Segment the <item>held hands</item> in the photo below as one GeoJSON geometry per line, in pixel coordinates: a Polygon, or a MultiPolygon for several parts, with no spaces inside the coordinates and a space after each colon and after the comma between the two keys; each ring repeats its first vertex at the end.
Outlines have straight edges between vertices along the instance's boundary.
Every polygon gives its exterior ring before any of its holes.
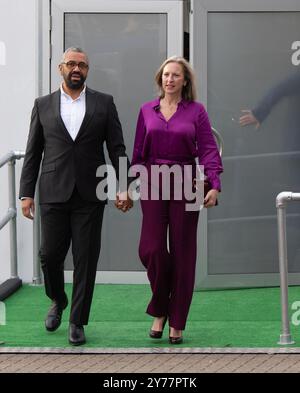
{"type": "Polygon", "coordinates": [[[204,199],[204,206],[205,208],[209,208],[215,206],[219,191],[214,189],[211,189],[207,194],[205,198],[204,199]]]}
{"type": "Polygon", "coordinates": [[[259,121],[256,118],[253,114],[251,110],[242,110],[240,111],[244,113],[239,119],[239,123],[241,126],[245,126],[249,125],[254,124],[256,129],[258,129],[260,125],[259,121]]]}
{"type": "MultiPolygon", "coordinates": [[[[133,201],[130,197],[128,192],[123,192],[121,193],[117,193],[117,198],[115,202],[115,206],[120,210],[124,212],[126,212],[131,209],[133,205],[133,201]]],[[[23,215],[27,218],[33,220],[34,216],[35,208],[35,204],[33,199],[31,198],[26,198],[21,201],[21,206],[23,215]]]]}
{"type": "Polygon", "coordinates": [[[27,218],[33,220],[34,217],[35,207],[34,199],[30,198],[26,198],[21,201],[21,206],[23,215],[27,218]]]}
{"type": "Polygon", "coordinates": [[[132,208],[133,204],[133,202],[131,198],[130,197],[129,192],[125,191],[126,192],[118,192],[116,198],[115,205],[118,209],[124,211],[122,212],[126,212],[132,208]]]}

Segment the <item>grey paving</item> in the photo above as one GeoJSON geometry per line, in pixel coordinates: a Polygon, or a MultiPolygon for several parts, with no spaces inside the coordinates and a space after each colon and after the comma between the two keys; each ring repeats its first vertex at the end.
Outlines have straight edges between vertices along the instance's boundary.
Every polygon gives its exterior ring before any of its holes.
{"type": "Polygon", "coordinates": [[[252,354],[212,354],[195,354],[191,353],[173,354],[160,353],[158,354],[130,354],[126,353],[120,354],[48,354],[19,353],[21,354],[3,353],[0,356],[0,373],[90,373],[180,373],[292,373],[300,373],[300,354],[252,354]]]}
{"type": "Polygon", "coordinates": [[[300,354],[300,347],[293,347],[285,346],[273,348],[229,348],[231,347],[221,348],[212,347],[204,348],[195,348],[176,346],[164,348],[157,347],[149,348],[100,348],[74,347],[72,346],[63,348],[47,347],[8,347],[2,346],[0,349],[0,353],[23,353],[66,354],[145,354],[181,354],[185,353],[202,354],[246,354],[250,353],[255,354],[300,354]]]}

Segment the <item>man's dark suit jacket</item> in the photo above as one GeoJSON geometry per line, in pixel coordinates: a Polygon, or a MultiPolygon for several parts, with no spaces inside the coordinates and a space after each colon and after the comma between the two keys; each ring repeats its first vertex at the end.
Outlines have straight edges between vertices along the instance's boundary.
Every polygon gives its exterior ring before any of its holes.
{"type": "MultiPolygon", "coordinates": [[[[98,166],[105,163],[103,145],[106,141],[109,157],[118,175],[118,158],[126,156],[121,126],[112,96],[86,88],[86,113],[76,139],[73,141],[60,116],[60,90],[46,96],[36,99],[32,113],[30,128],[25,157],[20,182],[20,197],[29,197],[34,198],[35,188],[40,166],[42,160],[40,183],[40,203],[47,203],[66,202],[71,196],[75,185],[82,198],[87,201],[99,202],[96,195],[97,184],[103,179],[95,177],[98,166]]],[[[127,158],[127,165],[129,168],[129,162],[127,158]]]]}

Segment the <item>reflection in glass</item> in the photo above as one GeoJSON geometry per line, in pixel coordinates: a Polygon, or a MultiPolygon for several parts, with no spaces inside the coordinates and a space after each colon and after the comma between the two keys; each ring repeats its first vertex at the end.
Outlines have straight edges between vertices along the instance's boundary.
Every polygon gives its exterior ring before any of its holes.
{"type": "MultiPolygon", "coordinates": [[[[222,179],[223,186],[219,207],[208,212],[208,244],[209,274],[234,273],[269,273],[278,271],[277,230],[275,199],[280,191],[300,191],[299,169],[300,165],[300,88],[295,86],[290,90],[291,84],[300,83],[300,71],[291,63],[291,44],[299,36],[300,13],[284,12],[272,12],[252,13],[208,13],[208,111],[213,124],[222,134],[224,141],[224,173],[222,179]],[[239,121],[240,117],[255,113],[260,119],[260,127],[255,127],[255,123],[242,127],[239,121]],[[241,109],[251,111],[242,113],[241,109]]],[[[300,204],[294,204],[288,207],[288,219],[289,270],[295,272],[300,270],[300,204]]]]}

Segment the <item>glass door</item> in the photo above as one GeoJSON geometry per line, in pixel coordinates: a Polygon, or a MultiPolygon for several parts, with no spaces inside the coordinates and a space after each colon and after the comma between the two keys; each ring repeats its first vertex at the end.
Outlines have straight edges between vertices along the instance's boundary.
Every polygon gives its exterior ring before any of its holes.
{"type": "MultiPolygon", "coordinates": [[[[204,288],[262,286],[279,285],[278,269],[277,221],[275,201],[277,194],[283,191],[300,192],[299,168],[300,164],[300,83],[299,48],[300,4],[298,0],[278,1],[248,0],[237,1],[209,0],[197,0],[192,2],[191,20],[192,24],[192,61],[196,70],[200,87],[200,98],[207,107],[212,124],[221,134],[224,141],[222,191],[218,207],[208,211],[202,210],[200,230],[197,287],[204,288]]],[[[287,232],[290,284],[300,284],[300,203],[289,204],[287,211],[287,232]]]]}
{"type": "MultiPolygon", "coordinates": [[[[160,64],[169,56],[177,54],[182,56],[183,46],[183,22],[181,1],[117,1],[87,0],[83,1],[71,0],[52,0],[52,28],[51,36],[52,46],[51,73],[51,91],[58,89],[61,80],[57,68],[65,49],[72,46],[82,47],[89,54],[90,68],[87,84],[90,88],[113,95],[122,125],[128,156],[131,157],[138,111],[141,104],[154,98],[156,94],[154,75],[160,64]]],[[[135,207],[127,214],[120,213],[110,202],[105,211],[102,234],[102,246],[98,268],[101,272],[97,282],[132,283],[147,282],[146,276],[138,256],[138,246],[140,233],[141,217],[139,202],[135,202],[135,207]]],[[[67,259],[67,270],[72,268],[70,254],[67,259]]]]}

